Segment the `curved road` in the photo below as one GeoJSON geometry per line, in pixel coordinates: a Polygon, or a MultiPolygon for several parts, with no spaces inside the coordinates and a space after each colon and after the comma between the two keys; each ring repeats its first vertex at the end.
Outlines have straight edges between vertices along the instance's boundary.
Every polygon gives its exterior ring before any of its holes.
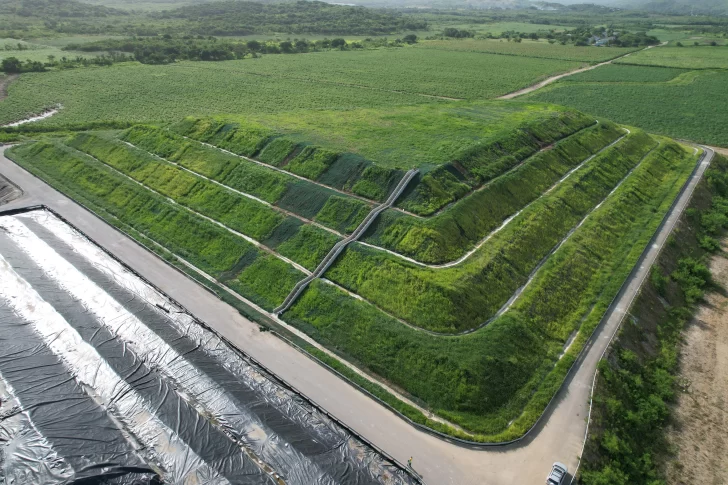
{"type": "Polygon", "coordinates": [[[596,367],[660,250],[674,226],[713,156],[709,149],[691,177],[656,235],[591,341],[576,369],[569,377],[541,422],[530,436],[516,445],[483,449],[473,449],[456,445],[414,428],[394,414],[268,332],[260,332],[258,325],[245,319],[233,309],[150,253],[78,205],[28,173],[4,157],[4,148],[0,148],[0,172],[25,190],[24,196],[3,206],[0,210],[43,204],[52,208],[93,239],[168,294],[240,348],[361,435],[403,463],[412,455],[414,468],[429,485],[478,485],[541,484],[553,461],[563,461],[572,470],[576,469],[583,445],[589,411],[589,400],[596,367]]]}

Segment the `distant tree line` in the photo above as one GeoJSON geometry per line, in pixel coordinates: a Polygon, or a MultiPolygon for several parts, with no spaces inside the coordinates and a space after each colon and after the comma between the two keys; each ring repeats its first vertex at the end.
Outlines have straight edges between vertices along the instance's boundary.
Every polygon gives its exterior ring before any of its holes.
{"type": "Polygon", "coordinates": [[[4,58],[0,64],[0,70],[7,74],[14,74],[30,72],[44,72],[50,69],[70,69],[82,67],[99,66],[109,66],[115,63],[133,60],[133,58],[122,53],[112,52],[108,54],[89,58],[78,56],[72,58],[62,57],[59,59],[52,55],[48,56],[47,62],[29,60],[23,61],[15,57],[4,58]]]}
{"type": "MultiPolygon", "coordinates": [[[[560,32],[553,30],[546,32],[532,32],[526,33],[515,31],[505,31],[499,35],[487,34],[479,38],[501,38],[509,41],[520,42],[525,39],[532,40],[547,39],[550,43],[571,44],[579,46],[597,45],[631,47],[646,46],[660,44],[656,37],[647,35],[645,31],[633,32],[625,30],[606,29],[601,27],[596,28],[585,26],[560,32]]],[[[460,30],[453,28],[445,28],[440,38],[461,38],[474,37],[474,33],[466,30],[460,30]]]]}
{"type": "Polygon", "coordinates": [[[146,64],[167,64],[182,60],[197,61],[221,61],[256,57],[261,54],[289,54],[313,52],[333,49],[340,50],[362,49],[372,47],[385,47],[417,43],[417,36],[412,34],[390,41],[386,39],[369,39],[359,42],[347,42],[344,38],[322,39],[312,41],[301,39],[278,41],[235,41],[223,40],[210,36],[185,36],[177,37],[167,34],[162,36],[148,37],[136,37],[125,39],[108,39],[90,43],[65,46],[66,50],[93,52],[103,51],[133,54],[133,59],[146,64]]]}

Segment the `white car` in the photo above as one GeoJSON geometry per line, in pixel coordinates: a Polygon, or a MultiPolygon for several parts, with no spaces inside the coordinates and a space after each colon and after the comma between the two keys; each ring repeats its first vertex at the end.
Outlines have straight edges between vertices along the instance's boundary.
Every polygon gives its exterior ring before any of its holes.
{"type": "Polygon", "coordinates": [[[565,483],[565,479],[568,471],[567,466],[559,462],[553,463],[552,469],[546,480],[546,485],[561,485],[565,483]]]}

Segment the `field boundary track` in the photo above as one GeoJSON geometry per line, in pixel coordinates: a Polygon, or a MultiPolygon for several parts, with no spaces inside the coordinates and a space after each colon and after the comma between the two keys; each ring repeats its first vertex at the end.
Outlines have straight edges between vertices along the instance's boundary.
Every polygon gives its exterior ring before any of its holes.
{"type": "MultiPolygon", "coordinates": [[[[530,93],[548,85],[563,78],[598,68],[599,67],[610,64],[619,59],[625,58],[638,51],[634,51],[594,65],[578,69],[550,77],[544,80],[525,88],[513,92],[496,98],[494,99],[508,100],[530,93]]],[[[644,50],[665,45],[668,43],[664,42],[656,46],[647,46],[644,50]]]]}
{"type": "MultiPolygon", "coordinates": [[[[453,446],[451,437],[446,441],[432,436],[432,432],[407,422],[394,415],[391,408],[372,406],[368,398],[313,363],[308,364],[284,343],[277,344],[270,335],[257,333],[257,326],[246,321],[211,296],[200,295],[198,283],[168,276],[172,267],[135,244],[130,249],[128,241],[121,243],[117,232],[73,204],[61,204],[61,212],[72,216],[74,220],[99,235],[101,242],[127,259],[134,255],[142,259],[131,259],[132,265],[161,285],[191,305],[191,310],[230,337],[235,344],[270,365],[273,371],[312,399],[368,439],[377,443],[402,462],[414,455],[414,467],[431,483],[474,484],[530,483],[540,480],[554,458],[565,461],[573,468],[583,442],[587,406],[590,387],[602,347],[607,344],[601,336],[605,329],[600,325],[575,366],[537,425],[528,433],[528,438],[515,445],[501,447],[498,453],[485,453],[472,449],[453,446]],[[213,305],[217,310],[213,312],[208,305],[213,305]]],[[[6,161],[8,174],[32,188],[47,187],[6,161]]],[[[51,200],[57,192],[45,189],[28,195],[51,200]]],[[[703,163],[696,170],[689,183],[697,183],[707,164],[703,163]]],[[[690,199],[684,187],[676,200],[690,199]]],[[[26,199],[12,203],[11,208],[30,201],[26,199]]],[[[670,218],[675,212],[674,206],[666,217],[670,218]]],[[[670,233],[663,223],[662,232],[670,233]]],[[[655,249],[650,245],[647,251],[655,249]]]]}
{"type": "Polygon", "coordinates": [[[0,80],[0,101],[3,101],[8,95],[8,89],[11,83],[20,76],[16,74],[10,74],[12,75],[7,75],[0,80]]]}

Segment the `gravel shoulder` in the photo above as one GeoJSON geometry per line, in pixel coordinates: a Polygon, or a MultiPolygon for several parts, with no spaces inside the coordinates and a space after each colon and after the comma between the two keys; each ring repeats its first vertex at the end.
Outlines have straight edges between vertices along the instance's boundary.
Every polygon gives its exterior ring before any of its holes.
{"type": "MultiPolygon", "coordinates": [[[[667,484],[683,484],[700,483],[713,485],[728,484],[728,402],[728,292],[718,291],[709,294],[683,333],[683,343],[680,353],[680,372],[678,376],[680,386],[683,390],[673,408],[673,423],[667,431],[669,443],[676,454],[666,466],[667,484]]],[[[710,268],[715,282],[723,288],[728,287],[728,255],[723,254],[712,257],[710,268]]],[[[723,241],[723,250],[728,251],[728,238],[723,241]]]]}

